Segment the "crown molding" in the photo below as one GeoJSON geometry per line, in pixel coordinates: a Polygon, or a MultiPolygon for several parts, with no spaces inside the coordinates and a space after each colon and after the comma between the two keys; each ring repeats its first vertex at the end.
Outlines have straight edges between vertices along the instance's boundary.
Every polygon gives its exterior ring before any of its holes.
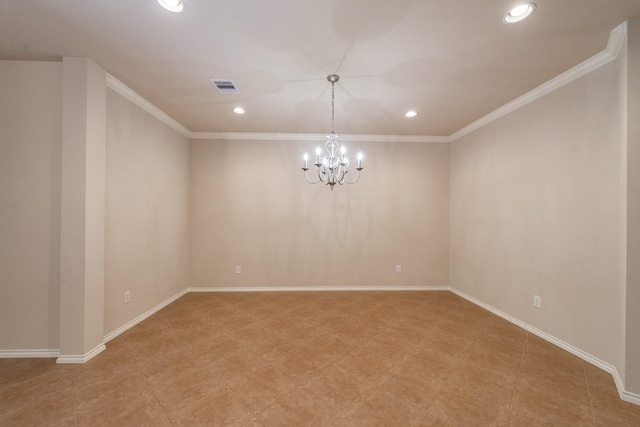
{"type": "MultiPolygon", "coordinates": [[[[249,132],[245,133],[209,132],[192,132],[189,137],[193,139],[222,140],[253,140],[276,141],[324,141],[326,138],[326,134],[310,134],[288,133],[253,133],[249,132]]],[[[351,142],[403,142],[407,143],[411,142],[422,143],[444,143],[449,142],[448,137],[440,136],[398,135],[376,135],[354,134],[339,134],[340,140],[347,140],[351,142]]]]}
{"type": "Polygon", "coordinates": [[[625,21],[611,31],[606,49],[604,50],[614,57],[614,60],[618,56],[623,46],[626,39],[627,34],[628,30],[628,23],[629,22],[625,21]]]}
{"type": "Polygon", "coordinates": [[[153,116],[162,122],[166,124],[187,138],[191,137],[192,132],[167,114],[144,98],[112,75],[107,72],[107,80],[106,78],[107,87],[110,88],[125,98],[153,116]]]}
{"type": "Polygon", "coordinates": [[[445,143],[449,142],[449,138],[445,136],[431,136],[409,135],[383,135],[349,134],[341,134],[340,137],[356,142],[368,142],[372,141],[381,142],[400,142],[431,143],[445,143]]]}
{"type": "Polygon", "coordinates": [[[572,82],[597,69],[615,60],[620,52],[627,33],[627,23],[625,22],[611,31],[606,49],[572,68],[488,114],[457,131],[448,137],[450,143],[518,109],[567,84],[572,82]]]}
{"type": "MultiPolygon", "coordinates": [[[[611,31],[607,46],[604,50],[552,79],[464,127],[448,136],[390,135],[341,134],[342,139],[356,142],[384,142],[443,143],[452,142],[528,104],[557,89],[613,61],[618,57],[627,35],[627,21],[611,31]]],[[[107,73],[107,86],[189,139],[212,140],[250,140],[273,141],[322,141],[327,137],[323,134],[277,133],[231,132],[192,132],[113,76],[107,73]]]]}

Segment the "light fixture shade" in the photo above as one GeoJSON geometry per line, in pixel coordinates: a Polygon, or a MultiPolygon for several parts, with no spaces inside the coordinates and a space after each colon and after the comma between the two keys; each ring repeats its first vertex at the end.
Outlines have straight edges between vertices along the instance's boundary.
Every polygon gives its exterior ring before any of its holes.
{"type": "Polygon", "coordinates": [[[171,12],[178,13],[183,12],[185,9],[185,5],[182,0],[158,0],[158,3],[165,9],[171,12]]]}
{"type": "Polygon", "coordinates": [[[529,16],[535,11],[536,7],[536,3],[527,3],[516,6],[508,11],[504,16],[503,21],[508,24],[513,23],[519,22],[523,20],[529,16]]]}

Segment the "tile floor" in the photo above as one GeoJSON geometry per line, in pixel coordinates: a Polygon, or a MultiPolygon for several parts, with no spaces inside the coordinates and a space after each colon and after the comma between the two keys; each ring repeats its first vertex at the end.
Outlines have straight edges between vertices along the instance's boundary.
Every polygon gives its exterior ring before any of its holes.
{"type": "Polygon", "coordinates": [[[290,293],[190,293],[107,344],[107,350],[84,365],[57,365],[53,359],[0,359],[0,426],[233,426],[608,426],[640,426],[640,407],[621,401],[609,374],[448,292],[294,292],[290,293]]]}

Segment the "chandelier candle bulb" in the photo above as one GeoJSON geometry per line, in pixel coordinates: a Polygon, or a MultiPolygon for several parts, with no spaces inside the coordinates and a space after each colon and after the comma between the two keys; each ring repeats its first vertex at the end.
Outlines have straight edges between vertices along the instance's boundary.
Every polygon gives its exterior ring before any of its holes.
{"type": "Polygon", "coordinates": [[[357,169],[362,169],[362,164],[363,154],[361,153],[359,153],[357,157],[358,161],[357,165],[357,169]]]}
{"type": "Polygon", "coordinates": [[[304,158],[304,165],[303,170],[307,170],[308,168],[308,157],[307,153],[304,153],[303,160],[304,158]]]}

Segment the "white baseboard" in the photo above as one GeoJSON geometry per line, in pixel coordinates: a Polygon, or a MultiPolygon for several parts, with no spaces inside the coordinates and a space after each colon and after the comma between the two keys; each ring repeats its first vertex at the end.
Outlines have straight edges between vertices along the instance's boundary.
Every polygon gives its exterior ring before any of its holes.
{"type": "MultiPolygon", "coordinates": [[[[444,286],[388,286],[380,287],[354,286],[324,287],[189,287],[164,301],[146,312],[104,336],[104,344],[136,325],[189,292],[314,292],[330,291],[334,292],[351,291],[449,291],[486,310],[504,319],[598,367],[604,370],[612,375],[621,399],[627,402],[640,405],[640,395],[625,390],[623,382],[615,366],[601,360],[578,348],[540,330],[455,288],[444,286]]],[[[60,355],[58,349],[13,350],[0,350],[0,358],[48,358],[57,357],[57,363],[84,363],[107,348],[103,343],[84,355],[60,355]]]]}
{"type": "Polygon", "coordinates": [[[62,364],[80,364],[85,363],[106,349],[106,347],[103,342],[97,346],[93,349],[83,355],[59,355],[55,363],[62,364]]]}
{"type": "Polygon", "coordinates": [[[139,316],[106,335],[103,338],[103,343],[99,345],[84,355],[60,355],[59,349],[50,349],[42,350],[38,349],[30,350],[0,350],[0,358],[57,358],[56,363],[65,364],[80,364],[86,362],[106,349],[105,343],[111,340],[144,320],[163,308],[167,306],[190,291],[188,287],[180,292],[171,297],[139,316]]]}
{"type": "Polygon", "coordinates": [[[170,304],[187,293],[188,293],[190,288],[187,288],[182,291],[167,299],[151,309],[135,318],[113,331],[104,336],[103,341],[106,343],[149,317],[170,304]]]}
{"type": "Polygon", "coordinates": [[[551,343],[604,370],[612,375],[618,391],[620,398],[625,401],[638,405],[640,405],[640,395],[625,390],[623,382],[615,366],[611,365],[584,351],[528,324],[467,294],[450,286],[449,290],[455,294],[518,326],[539,337],[551,343]]]}
{"type": "Polygon", "coordinates": [[[278,287],[268,287],[259,286],[255,287],[189,287],[187,292],[279,292],[332,292],[355,291],[448,291],[450,287],[444,286],[336,286],[278,287]]]}
{"type": "Polygon", "coordinates": [[[59,349],[27,349],[25,350],[0,350],[0,359],[5,358],[56,358],[59,354],[59,349]]]}

